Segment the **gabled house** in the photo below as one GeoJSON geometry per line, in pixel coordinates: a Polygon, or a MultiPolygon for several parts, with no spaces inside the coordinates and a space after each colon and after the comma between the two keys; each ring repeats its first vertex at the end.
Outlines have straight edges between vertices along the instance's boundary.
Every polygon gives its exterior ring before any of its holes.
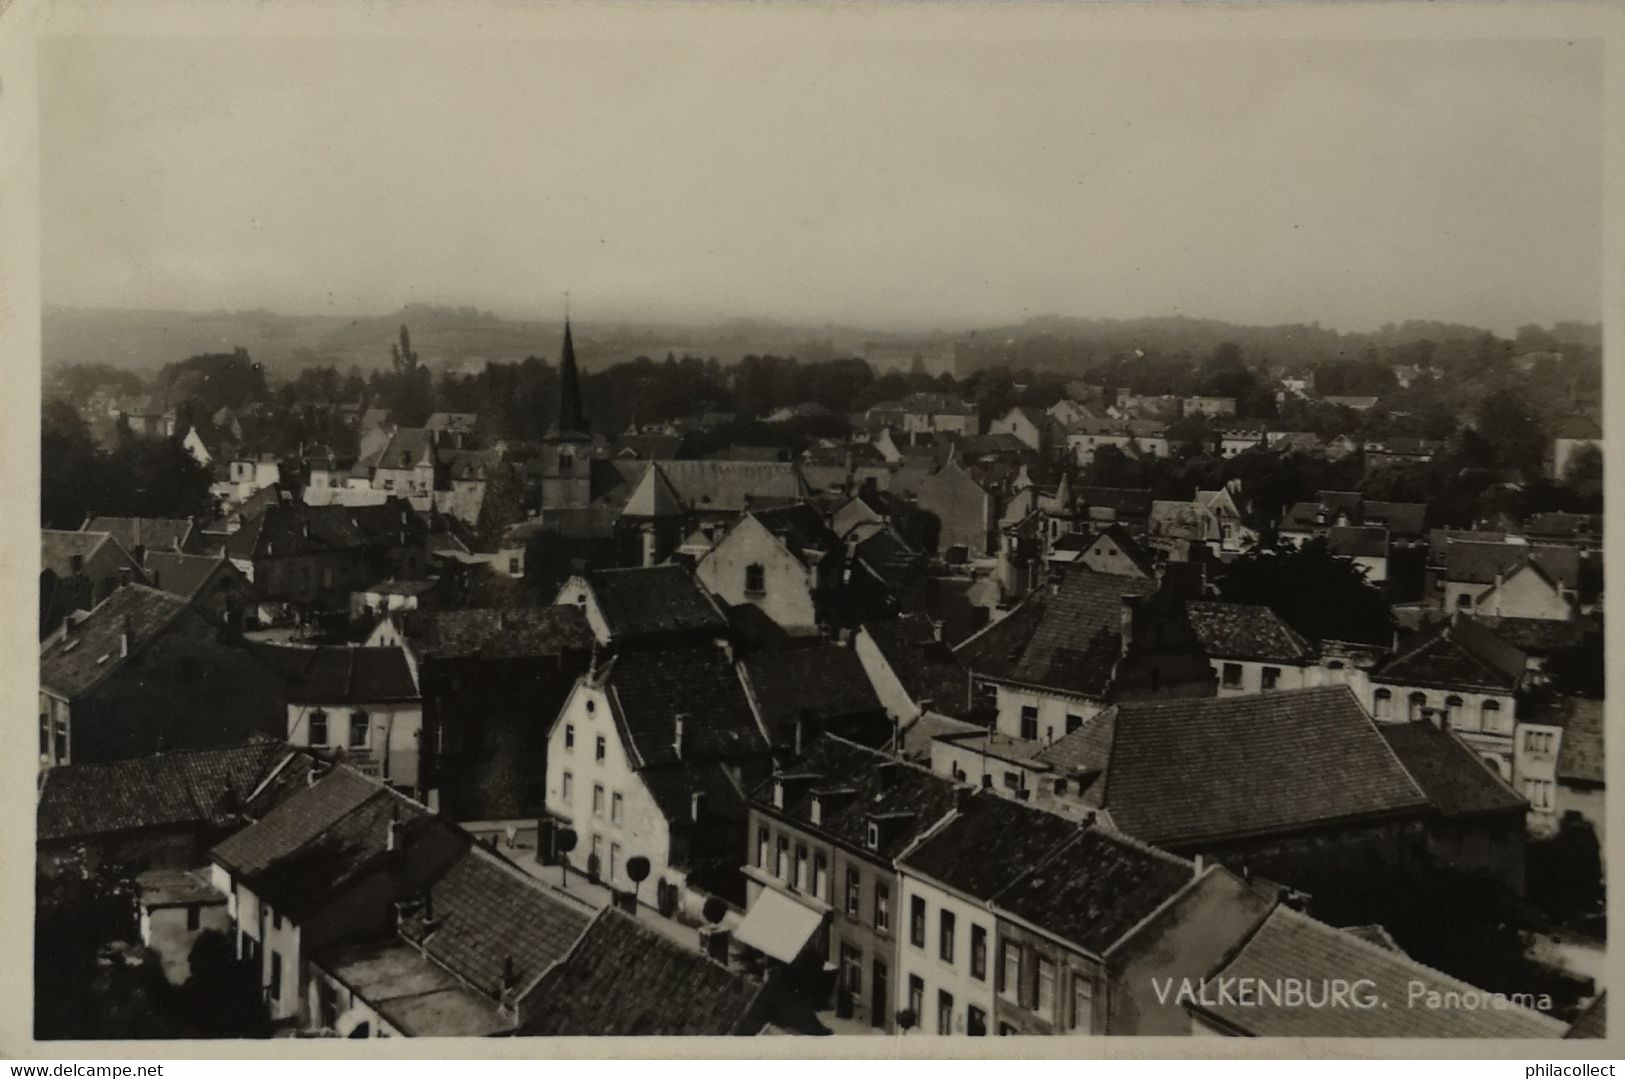
{"type": "Polygon", "coordinates": [[[935,517],[938,525],[939,549],[944,551],[962,547],[970,559],[979,559],[989,555],[995,538],[996,508],[995,497],[956,460],[950,460],[934,471],[900,470],[893,478],[892,489],[905,496],[913,496],[916,506],[922,511],[935,517]]]}
{"type": "Polygon", "coordinates": [[[312,506],[299,503],[276,504],[245,520],[225,540],[225,554],[266,599],[347,606],[349,592],[387,576],[420,578],[427,570],[427,528],[423,520],[404,499],[391,497],[382,504],[362,506],[312,506]]]}
{"type": "Polygon", "coordinates": [[[1566,620],[1575,618],[1579,580],[1580,551],[1569,546],[1536,546],[1512,543],[1451,542],[1445,547],[1443,568],[1438,571],[1439,601],[1444,610],[1507,617],[1566,620]]]}
{"type": "Polygon", "coordinates": [[[79,531],[90,533],[107,533],[138,563],[144,563],[147,552],[181,552],[195,549],[194,522],[189,518],[151,518],[95,515],[91,514],[79,531]]]}
{"type": "Polygon", "coordinates": [[[1192,601],[1186,605],[1187,620],[1196,634],[1198,648],[1212,665],[1218,680],[1218,695],[1225,696],[1307,688],[1312,683],[1310,671],[1316,661],[1312,644],[1266,606],[1212,601],[1192,601]]]}
{"type": "Polygon", "coordinates": [[[1057,581],[1036,591],[1004,617],[966,640],[955,649],[958,659],[970,670],[973,700],[997,708],[996,730],[1011,737],[1048,744],[1079,728],[1106,706],[1107,694],[1123,649],[1124,598],[1149,595],[1158,588],[1151,577],[1102,574],[1081,566],[1062,570],[1057,581]]]}
{"type": "Polygon", "coordinates": [[[750,908],[735,933],[735,941],[783,968],[815,1008],[833,1005],[837,1015],[890,1033],[895,1027],[901,894],[893,859],[917,838],[934,828],[956,804],[955,784],[924,769],[831,735],[810,743],[804,756],[755,787],[750,797],[750,859],[744,866],[750,908]],[[837,972],[833,989],[817,975],[831,967],[837,972]]]}
{"type": "Polygon", "coordinates": [[[292,1023],[307,1015],[311,997],[309,959],[350,940],[387,937],[394,927],[395,903],[414,898],[468,850],[469,838],[413,801],[341,765],[321,774],[312,771],[309,786],[292,794],[252,824],[217,844],[211,851],[211,884],[227,898],[236,955],[254,965],[271,1020],[292,1023]]]}
{"type": "Polygon", "coordinates": [[[1562,418],[1554,427],[1552,446],[1552,478],[1560,482],[1564,480],[1570,460],[1581,448],[1594,447],[1601,450],[1604,443],[1604,434],[1600,424],[1592,416],[1580,415],[1562,418]]]}
{"type": "Polygon", "coordinates": [[[645,567],[596,570],[570,577],[555,597],[555,605],[580,607],[599,645],[654,647],[666,643],[726,637],[730,626],[719,604],[685,567],[673,564],[645,567]]]}
{"type": "Polygon", "coordinates": [[[144,567],[150,586],[185,600],[217,625],[235,625],[252,602],[254,591],[247,579],[223,554],[198,555],[167,551],[148,551],[144,567]]]}
{"type": "Polygon", "coordinates": [[[281,681],[252,654],[221,640],[221,631],[183,600],[143,585],[128,585],[116,591],[85,615],[71,617],[41,642],[39,662],[39,758],[42,765],[97,762],[144,755],[168,749],[209,747],[238,743],[256,734],[280,738],[285,734],[281,681]]]}
{"type": "Polygon", "coordinates": [[[49,632],[72,610],[87,610],[104,600],[123,584],[135,582],[144,583],[146,578],[137,559],[109,532],[42,529],[40,566],[42,610],[41,636],[49,632]]]}
{"type": "Polygon", "coordinates": [[[771,768],[770,748],[735,665],[723,647],[704,644],[658,652],[626,651],[581,677],[551,724],[548,737],[545,835],[539,839],[539,855],[623,892],[631,886],[626,860],[639,856],[649,859],[655,901],[664,913],[680,907],[697,914],[708,894],[743,903],[738,868],[744,861],[745,791],[771,768]],[[577,838],[568,850],[558,841],[566,829],[577,838]]]}
{"type": "MultiPolygon", "coordinates": [[[[1046,457],[1066,448],[1066,430],[1056,416],[1034,406],[1016,405],[998,419],[989,424],[989,434],[1005,434],[1013,436],[1032,451],[1046,457]]],[[[1081,414],[1074,413],[1074,419],[1082,420],[1081,414]]]]}
{"type": "Polygon", "coordinates": [[[969,674],[949,646],[940,639],[938,628],[923,614],[908,614],[898,618],[864,623],[853,637],[853,649],[886,713],[899,730],[906,730],[930,710],[956,717],[970,711],[969,674]]]}
{"type": "Polygon", "coordinates": [[[798,636],[813,636],[829,620],[829,609],[843,580],[844,547],[814,507],[804,504],[745,513],[695,566],[695,577],[706,590],[731,607],[754,606],[785,631],[798,636]]]}
{"type": "Polygon", "coordinates": [[[431,496],[437,485],[438,462],[436,433],[426,428],[403,428],[394,431],[380,453],[372,473],[371,482],[374,489],[385,491],[403,498],[431,496]]]}
{"type": "Polygon", "coordinates": [[[746,691],[778,760],[791,760],[800,756],[816,737],[827,732],[866,746],[889,747],[895,742],[897,729],[877,695],[855,650],[831,642],[807,646],[760,650],[748,656],[739,664],[746,691]]]}
{"type": "Polygon", "coordinates": [[[1426,722],[1444,725],[1459,734],[1507,782],[1514,781],[1514,737],[1516,725],[1516,695],[1528,682],[1528,656],[1465,614],[1456,614],[1450,621],[1419,635],[1371,673],[1372,699],[1371,714],[1380,721],[1426,722]]]}
{"type": "Polygon", "coordinates": [[[1348,559],[1364,571],[1365,580],[1373,584],[1387,582],[1389,562],[1389,534],[1387,529],[1379,526],[1333,526],[1326,531],[1327,552],[1334,556],[1348,559]]]}

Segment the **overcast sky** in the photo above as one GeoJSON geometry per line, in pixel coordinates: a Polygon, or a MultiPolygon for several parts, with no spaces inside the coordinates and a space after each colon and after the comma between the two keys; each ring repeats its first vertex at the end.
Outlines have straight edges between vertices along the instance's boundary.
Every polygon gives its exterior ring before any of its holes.
{"type": "Polygon", "coordinates": [[[1601,318],[1603,163],[1602,49],[1583,42],[1095,42],[802,40],[766,34],[642,41],[53,39],[40,53],[44,299],[68,305],[382,313],[414,301],[476,305],[510,315],[555,314],[566,288],[579,315],[594,318],[761,316],[860,324],[961,327],[1051,313],[1096,318],[1185,313],[1248,322],[1312,321],[1355,331],[1415,316],[1510,329],[1524,322],[1601,318]]]}

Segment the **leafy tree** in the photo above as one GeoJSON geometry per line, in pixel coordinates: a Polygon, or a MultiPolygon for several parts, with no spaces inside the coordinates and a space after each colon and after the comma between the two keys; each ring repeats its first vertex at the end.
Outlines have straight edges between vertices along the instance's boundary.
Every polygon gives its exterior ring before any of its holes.
{"type": "Polygon", "coordinates": [[[1475,414],[1475,430],[1493,449],[1499,467],[1521,469],[1530,474],[1539,472],[1548,439],[1540,420],[1528,403],[1526,397],[1508,388],[1489,393],[1480,403],[1475,414]]]}
{"type": "Polygon", "coordinates": [[[189,954],[190,977],[176,996],[188,1013],[208,1023],[207,1037],[268,1037],[272,1030],[261,998],[259,970],[253,962],[237,959],[230,935],[210,929],[198,935],[189,954]]]}
{"type": "Polygon", "coordinates": [[[1330,555],[1324,540],[1316,539],[1296,548],[1288,544],[1261,546],[1232,561],[1218,587],[1224,601],[1267,605],[1292,627],[1314,639],[1331,639],[1379,644],[1391,644],[1393,625],[1390,607],[1383,594],[1366,580],[1364,570],[1348,559],[1330,555]]]}
{"type": "Polygon", "coordinates": [[[102,504],[104,497],[102,486],[104,463],[87,427],[73,406],[62,400],[47,399],[43,402],[41,420],[41,525],[48,528],[76,529],[83,523],[89,510],[102,504]]]}
{"type": "Polygon", "coordinates": [[[1600,496],[1604,488],[1604,478],[1603,473],[1604,461],[1601,449],[1592,443],[1582,446],[1571,454],[1565,465],[1563,479],[1565,485],[1576,494],[1586,498],[1600,496]]]}

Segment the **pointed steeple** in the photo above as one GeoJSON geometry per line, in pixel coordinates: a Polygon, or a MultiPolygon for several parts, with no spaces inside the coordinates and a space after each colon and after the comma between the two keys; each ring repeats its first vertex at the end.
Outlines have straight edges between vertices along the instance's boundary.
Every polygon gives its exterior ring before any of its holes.
{"type": "Polygon", "coordinates": [[[571,435],[584,436],[588,435],[588,424],[583,414],[580,391],[578,368],[574,352],[571,325],[567,314],[560,361],[560,383],[559,406],[555,423],[550,433],[554,438],[571,435]]]}

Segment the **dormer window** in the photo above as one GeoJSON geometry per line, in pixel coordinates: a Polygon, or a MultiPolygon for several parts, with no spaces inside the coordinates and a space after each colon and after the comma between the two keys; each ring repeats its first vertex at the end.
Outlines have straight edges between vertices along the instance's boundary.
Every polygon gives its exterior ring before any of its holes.
{"type": "Polygon", "coordinates": [[[773,786],[773,803],[776,809],[783,809],[785,805],[785,787],[782,778],[775,778],[773,786]]]}
{"type": "Polygon", "coordinates": [[[866,847],[871,850],[878,850],[880,843],[880,826],[878,822],[871,820],[867,824],[866,835],[865,839],[866,847]]]}

